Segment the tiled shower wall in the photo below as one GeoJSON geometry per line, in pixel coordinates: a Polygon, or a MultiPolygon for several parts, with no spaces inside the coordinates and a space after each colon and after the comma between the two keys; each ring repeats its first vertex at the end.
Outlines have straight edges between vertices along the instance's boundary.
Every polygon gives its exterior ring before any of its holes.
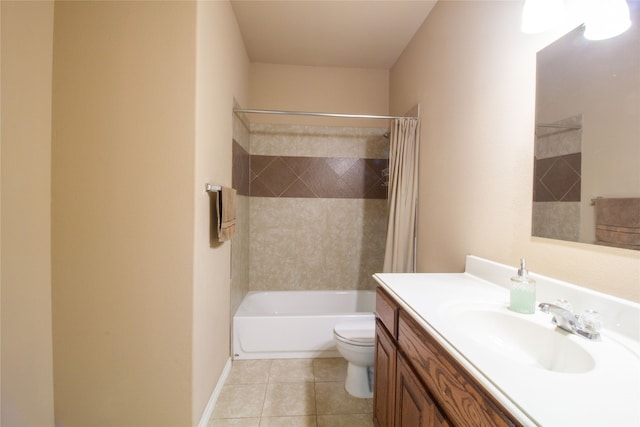
{"type": "Polygon", "coordinates": [[[388,139],[383,137],[386,128],[358,128],[251,124],[250,149],[245,154],[241,143],[234,144],[234,181],[239,187],[247,186],[250,195],[249,212],[249,290],[372,289],[374,285],[371,275],[382,270],[386,230],[386,189],[382,170],[388,166],[388,139]],[[246,174],[246,163],[236,166],[249,156],[249,175],[239,176],[236,171],[246,174]]]}
{"type": "MultiPolygon", "coordinates": [[[[535,147],[533,214],[533,236],[573,241],[579,241],[580,235],[581,168],[582,130],[550,128],[537,128],[535,147]]],[[[562,126],[573,126],[582,124],[582,115],[577,115],[553,123],[562,126]]]]}
{"type": "Polygon", "coordinates": [[[373,289],[372,273],[381,271],[384,258],[384,241],[386,230],[386,200],[356,199],[309,199],[287,198],[275,199],[274,198],[252,198],[250,209],[250,290],[373,289]]]}
{"type": "Polygon", "coordinates": [[[236,232],[231,242],[231,280],[230,303],[230,313],[232,317],[249,289],[249,192],[248,188],[249,166],[249,151],[250,134],[248,124],[240,120],[238,116],[233,114],[233,143],[232,186],[237,190],[236,209],[236,215],[237,223],[236,232]]]}

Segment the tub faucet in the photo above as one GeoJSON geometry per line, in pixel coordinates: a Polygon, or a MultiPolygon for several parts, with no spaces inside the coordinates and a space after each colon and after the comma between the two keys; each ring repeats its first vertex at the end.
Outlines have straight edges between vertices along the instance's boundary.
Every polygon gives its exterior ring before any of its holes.
{"type": "Polygon", "coordinates": [[[539,303],[538,308],[544,313],[549,313],[553,315],[552,322],[562,329],[589,339],[595,340],[599,338],[600,323],[597,312],[591,310],[587,310],[579,316],[574,314],[570,309],[551,303],[539,303]]]}

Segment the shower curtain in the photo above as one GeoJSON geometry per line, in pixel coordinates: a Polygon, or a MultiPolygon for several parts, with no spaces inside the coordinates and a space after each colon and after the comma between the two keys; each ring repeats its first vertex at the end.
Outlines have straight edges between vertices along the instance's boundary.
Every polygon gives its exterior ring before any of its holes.
{"type": "Polygon", "coordinates": [[[388,197],[389,203],[388,214],[389,218],[383,271],[390,273],[400,273],[415,272],[415,255],[416,221],[418,174],[419,130],[419,120],[412,118],[394,119],[391,131],[389,162],[389,192],[388,197]]]}

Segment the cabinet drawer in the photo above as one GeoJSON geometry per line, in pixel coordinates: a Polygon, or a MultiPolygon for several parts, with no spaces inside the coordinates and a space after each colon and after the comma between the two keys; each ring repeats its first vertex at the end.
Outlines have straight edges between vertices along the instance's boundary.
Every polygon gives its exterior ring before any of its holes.
{"type": "Polygon", "coordinates": [[[453,424],[459,426],[515,426],[520,424],[507,413],[498,402],[493,399],[472,376],[468,375],[462,366],[445,351],[419,324],[403,311],[399,312],[398,328],[398,348],[411,362],[420,379],[428,388],[453,424]]]}
{"type": "Polygon", "coordinates": [[[395,340],[397,337],[397,328],[398,310],[399,308],[397,304],[381,287],[376,287],[376,316],[383,324],[395,340]]]}

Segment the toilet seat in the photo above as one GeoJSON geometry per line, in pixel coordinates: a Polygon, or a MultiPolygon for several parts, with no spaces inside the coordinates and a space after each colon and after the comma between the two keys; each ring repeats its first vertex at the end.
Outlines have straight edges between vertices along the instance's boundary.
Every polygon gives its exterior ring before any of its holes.
{"type": "Polygon", "coordinates": [[[363,321],[340,324],[336,325],[334,329],[334,336],[338,340],[348,344],[363,347],[373,347],[375,344],[375,321],[371,322],[363,321]]]}

